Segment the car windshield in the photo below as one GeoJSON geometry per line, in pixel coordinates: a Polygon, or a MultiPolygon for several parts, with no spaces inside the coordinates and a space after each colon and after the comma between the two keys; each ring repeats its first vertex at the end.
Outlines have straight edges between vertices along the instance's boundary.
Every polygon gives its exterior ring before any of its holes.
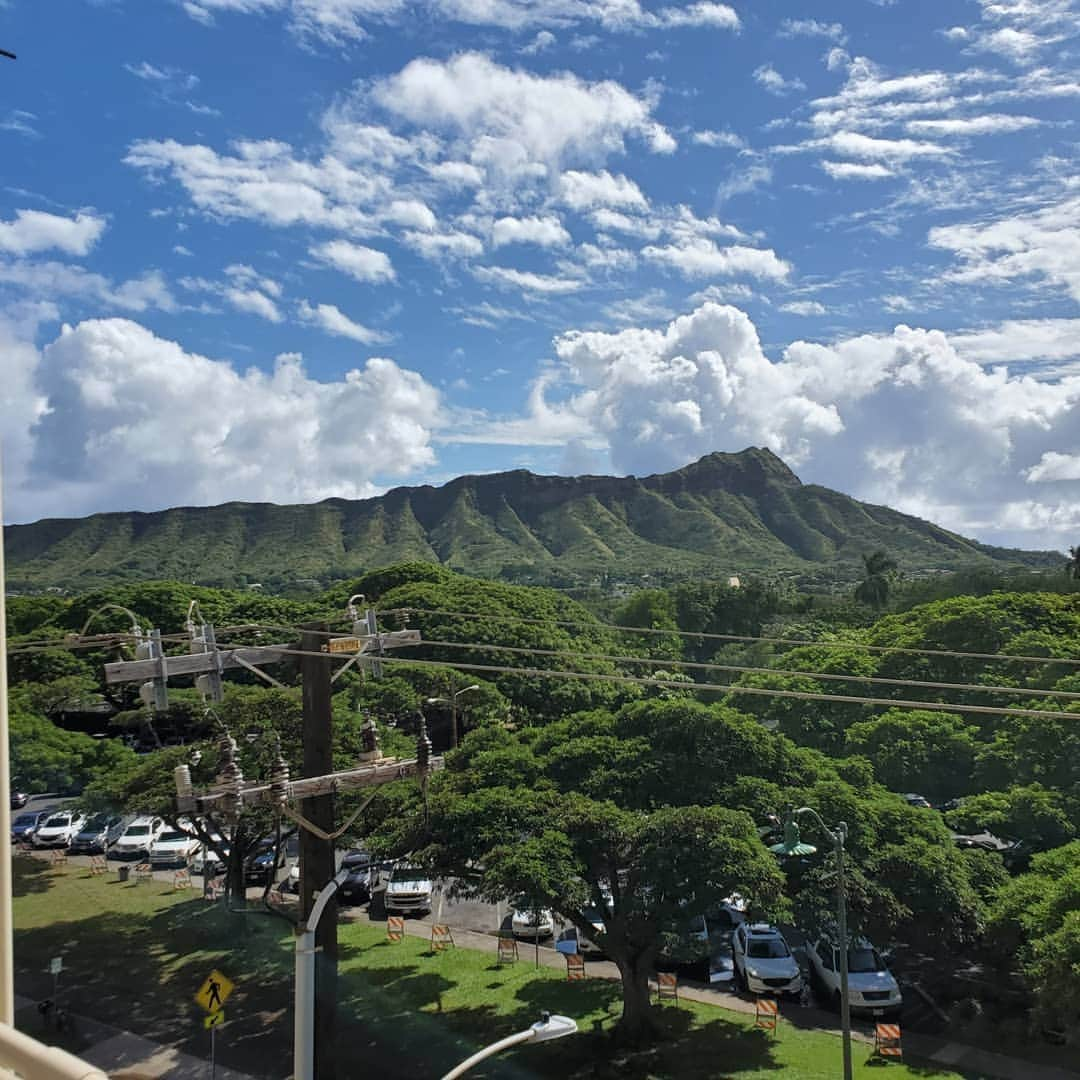
{"type": "Polygon", "coordinates": [[[390,882],[413,882],[426,880],[425,872],[418,868],[406,867],[393,870],[390,877],[390,882]]]}
{"type": "Polygon", "coordinates": [[[37,818],[37,814],[21,814],[14,820],[13,825],[17,826],[22,825],[28,825],[34,823],[37,818]]]}
{"type": "Polygon", "coordinates": [[[867,973],[885,971],[886,966],[874,948],[857,948],[849,951],[848,967],[850,973],[867,973]]]}
{"type": "Polygon", "coordinates": [[[149,834],[149,826],[143,825],[132,825],[127,830],[126,835],[131,836],[141,836],[149,834]]]}
{"type": "Polygon", "coordinates": [[[748,957],[760,959],[783,958],[789,956],[789,951],[784,940],[777,938],[767,938],[769,939],[750,940],[748,947],[748,957]]]}
{"type": "Polygon", "coordinates": [[[61,827],[69,825],[71,821],[70,815],[66,814],[56,814],[49,818],[46,823],[46,827],[61,827]]]}
{"type": "Polygon", "coordinates": [[[169,842],[173,842],[186,840],[191,838],[186,833],[179,831],[169,831],[161,834],[158,839],[158,843],[169,842]]]}
{"type": "Polygon", "coordinates": [[[594,925],[603,925],[605,916],[599,908],[588,908],[583,911],[584,918],[594,925]]]}
{"type": "Polygon", "coordinates": [[[343,857],[342,866],[352,869],[369,866],[371,861],[370,856],[364,852],[350,852],[343,857]]]}
{"type": "Polygon", "coordinates": [[[108,818],[104,815],[95,815],[88,820],[84,826],[84,831],[89,832],[102,830],[108,827],[108,818]]]}

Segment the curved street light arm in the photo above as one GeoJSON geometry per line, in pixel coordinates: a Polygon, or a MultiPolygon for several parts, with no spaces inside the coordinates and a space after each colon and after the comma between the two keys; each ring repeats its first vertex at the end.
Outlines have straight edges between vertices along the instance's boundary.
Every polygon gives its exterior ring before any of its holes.
{"type": "Polygon", "coordinates": [[[792,809],[791,813],[793,817],[804,815],[809,815],[815,820],[829,841],[835,846],[843,846],[847,839],[848,829],[845,821],[838,822],[835,828],[830,828],[815,809],[808,806],[792,809]]]}
{"type": "Polygon", "coordinates": [[[122,605],[110,602],[102,605],[90,613],[79,633],[78,637],[85,637],[88,629],[97,616],[108,610],[117,610],[123,612],[131,619],[133,636],[140,640],[142,636],[142,630],[136,614],[128,608],[122,605]]]}

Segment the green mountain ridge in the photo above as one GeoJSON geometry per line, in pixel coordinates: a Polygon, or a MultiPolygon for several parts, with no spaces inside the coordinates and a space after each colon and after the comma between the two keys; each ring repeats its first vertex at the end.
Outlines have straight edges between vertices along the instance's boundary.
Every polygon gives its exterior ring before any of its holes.
{"type": "Polygon", "coordinates": [[[811,574],[828,570],[849,578],[865,552],[884,547],[906,571],[952,570],[977,566],[1046,568],[1062,565],[1061,554],[998,548],[967,539],[924,520],[803,482],[767,449],[749,448],[739,453],[713,453],[681,469],[645,477],[543,476],[524,470],[460,477],[442,486],[401,487],[366,500],[329,499],[316,504],[290,505],[235,503],[149,512],[102,513],[79,519],[50,519],[5,528],[9,588],[20,592],[54,588],[83,589],[113,582],[163,578],[222,585],[350,577],[376,567],[407,560],[437,562],[471,574],[519,581],[582,582],[604,575],[627,579],[772,571],[811,574]]]}

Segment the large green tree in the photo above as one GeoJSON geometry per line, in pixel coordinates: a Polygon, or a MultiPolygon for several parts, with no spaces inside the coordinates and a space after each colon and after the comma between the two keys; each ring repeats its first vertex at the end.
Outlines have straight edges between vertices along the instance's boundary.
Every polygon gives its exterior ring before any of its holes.
{"type": "MultiPolygon", "coordinates": [[[[523,894],[559,913],[583,934],[595,935],[588,909],[603,910],[605,930],[600,943],[620,971],[624,1007],[617,1032],[628,1043],[648,1039],[652,1026],[648,983],[665,931],[736,891],[750,896],[759,914],[777,911],[782,875],[761,843],[749,815],[715,806],[661,807],[651,811],[622,809],[609,801],[543,787],[529,791],[518,784],[477,788],[478,773],[467,767],[448,774],[430,799],[427,842],[421,854],[439,873],[456,876],[468,893],[496,900],[523,894]]],[[[489,761],[480,770],[490,772],[489,761]]]]}
{"type": "Polygon", "coordinates": [[[872,762],[877,778],[892,791],[917,791],[934,800],[941,800],[969,793],[977,745],[977,727],[965,721],[958,715],[926,710],[891,709],[878,716],[852,725],[846,733],[847,753],[864,755],[872,762]]]}
{"type": "Polygon", "coordinates": [[[1080,1039],[1080,840],[1035,856],[1029,871],[1010,881],[1000,889],[992,911],[990,926],[991,937],[1005,955],[1017,955],[1035,995],[1037,1014],[1045,1024],[1064,1027],[1071,1042],[1080,1039]]]}
{"type": "Polygon", "coordinates": [[[1010,787],[1004,791],[986,792],[965,799],[962,805],[948,815],[949,823],[960,832],[976,832],[984,829],[1001,836],[1023,841],[1033,851],[1045,850],[1065,844],[1077,835],[1076,806],[1061,793],[1037,783],[1010,787]]]}

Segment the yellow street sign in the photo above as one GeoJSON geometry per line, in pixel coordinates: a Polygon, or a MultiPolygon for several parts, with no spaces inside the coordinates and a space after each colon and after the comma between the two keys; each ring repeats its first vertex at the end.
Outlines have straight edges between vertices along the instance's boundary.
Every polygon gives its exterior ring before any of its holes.
{"type": "Polygon", "coordinates": [[[330,638],[324,647],[326,651],[332,654],[339,653],[352,653],[360,651],[364,643],[358,638],[354,636],[350,637],[330,638]]]}
{"type": "Polygon", "coordinates": [[[223,1010],[219,1010],[218,1012],[212,1013],[204,1017],[204,1028],[211,1029],[224,1024],[225,1014],[223,1010]]]}
{"type": "Polygon", "coordinates": [[[234,989],[234,983],[221,973],[214,969],[204,982],[195,996],[195,1001],[208,1013],[212,1014],[219,1013],[223,1008],[225,1002],[234,989]]]}

